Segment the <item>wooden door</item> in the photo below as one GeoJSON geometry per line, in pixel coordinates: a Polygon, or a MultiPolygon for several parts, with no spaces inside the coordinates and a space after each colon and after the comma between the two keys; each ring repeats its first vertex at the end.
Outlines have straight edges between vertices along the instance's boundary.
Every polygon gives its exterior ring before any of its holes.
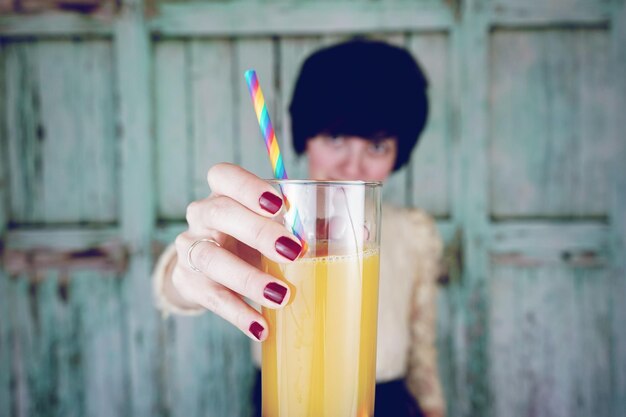
{"type": "Polygon", "coordinates": [[[452,389],[455,411],[460,415],[522,416],[528,415],[561,416],[621,415],[624,411],[626,359],[623,320],[626,315],[621,299],[626,292],[626,277],[624,273],[624,120],[621,115],[624,104],[624,10],[622,2],[564,2],[552,5],[514,1],[484,2],[469,2],[464,9],[461,44],[463,49],[462,118],[463,225],[466,268],[455,305],[462,337],[455,340],[456,377],[452,389]]]}
{"type": "Polygon", "coordinates": [[[423,207],[433,214],[447,244],[448,279],[439,293],[439,363],[450,416],[620,416],[626,405],[626,310],[621,299],[626,293],[626,173],[623,110],[626,99],[625,9],[623,1],[415,1],[162,3],[145,18],[142,1],[129,0],[110,18],[61,13],[26,16],[0,16],[0,162],[0,230],[3,236],[3,266],[0,272],[0,415],[246,416],[252,373],[248,339],[217,316],[162,319],[153,308],[149,275],[156,255],[184,229],[185,206],[208,193],[205,170],[216,161],[232,161],[266,177],[272,176],[242,75],[247,68],[257,69],[291,177],[305,177],[306,159],[298,160],[288,145],[289,123],[286,110],[301,59],[317,47],[357,34],[376,36],[411,49],[429,76],[432,110],[427,129],[409,166],[393,176],[385,188],[385,198],[393,203],[423,207]]]}

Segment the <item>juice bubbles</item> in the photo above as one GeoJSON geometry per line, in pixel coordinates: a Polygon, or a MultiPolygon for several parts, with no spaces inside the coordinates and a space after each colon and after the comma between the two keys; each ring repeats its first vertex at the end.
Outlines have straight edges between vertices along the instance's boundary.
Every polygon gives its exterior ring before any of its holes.
{"type": "MultiPolygon", "coordinates": [[[[378,248],[366,249],[347,255],[319,256],[321,251],[317,251],[318,256],[300,259],[290,264],[276,264],[264,258],[263,265],[266,272],[286,282],[290,287],[292,294],[290,303],[281,310],[263,308],[263,314],[269,325],[269,337],[262,345],[262,417],[373,417],[374,405],[379,259],[378,248]]],[[[334,249],[333,254],[342,252],[334,249]]]]}

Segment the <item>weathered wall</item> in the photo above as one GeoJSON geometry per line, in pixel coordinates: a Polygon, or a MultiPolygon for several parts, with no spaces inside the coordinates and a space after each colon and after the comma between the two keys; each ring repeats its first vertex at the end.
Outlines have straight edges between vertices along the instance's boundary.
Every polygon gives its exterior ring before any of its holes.
{"type": "Polygon", "coordinates": [[[243,78],[244,70],[254,66],[260,77],[291,177],[305,176],[306,160],[297,160],[288,145],[289,127],[286,109],[300,61],[315,48],[358,33],[376,36],[410,48],[429,75],[433,109],[426,132],[410,164],[387,183],[384,198],[395,203],[422,206],[434,215],[449,246],[449,260],[461,260],[462,274],[451,273],[439,296],[439,361],[451,416],[621,416],[626,407],[626,308],[622,300],[626,294],[626,143],[623,110],[626,106],[626,13],[623,1],[420,1],[152,3],[128,0],[119,7],[89,15],[68,12],[0,15],[0,231],[3,237],[3,267],[0,271],[0,415],[246,416],[251,373],[248,339],[216,316],[161,319],[153,307],[149,275],[155,255],[183,229],[187,202],[207,194],[206,169],[217,161],[234,161],[262,176],[271,176],[243,78]]]}

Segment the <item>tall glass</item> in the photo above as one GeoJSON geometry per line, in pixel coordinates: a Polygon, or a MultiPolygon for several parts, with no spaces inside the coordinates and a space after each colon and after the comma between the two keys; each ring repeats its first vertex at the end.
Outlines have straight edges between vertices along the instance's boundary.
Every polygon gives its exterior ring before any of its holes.
{"type": "Polygon", "coordinates": [[[279,220],[289,227],[299,222],[308,248],[294,263],[279,264],[263,259],[263,270],[285,282],[291,289],[291,300],[282,310],[262,309],[269,326],[269,336],[262,346],[262,417],[372,417],[374,409],[379,266],[381,184],[377,182],[341,182],[276,180],[270,182],[286,196],[288,209],[279,220]]]}

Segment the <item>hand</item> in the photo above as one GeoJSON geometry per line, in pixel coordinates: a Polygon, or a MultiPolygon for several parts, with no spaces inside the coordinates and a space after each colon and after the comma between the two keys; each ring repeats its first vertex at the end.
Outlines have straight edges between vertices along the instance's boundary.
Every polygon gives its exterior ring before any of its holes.
{"type": "Polygon", "coordinates": [[[255,341],[266,340],[268,325],[263,316],[241,298],[246,297],[267,308],[280,308],[289,301],[290,293],[288,286],[272,276],[260,270],[261,254],[276,262],[290,262],[297,258],[301,250],[299,240],[283,226],[272,218],[280,213],[283,204],[281,196],[271,185],[247,171],[235,165],[223,163],[213,166],[209,171],[207,177],[212,193],[209,197],[188,204],[186,217],[189,229],[178,235],[175,242],[178,258],[171,277],[173,286],[180,296],[188,305],[201,306],[219,315],[233,324],[255,341]],[[188,251],[192,244],[199,239],[210,239],[217,243],[200,241],[191,252],[191,262],[200,272],[194,271],[188,263],[188,251]]]}

